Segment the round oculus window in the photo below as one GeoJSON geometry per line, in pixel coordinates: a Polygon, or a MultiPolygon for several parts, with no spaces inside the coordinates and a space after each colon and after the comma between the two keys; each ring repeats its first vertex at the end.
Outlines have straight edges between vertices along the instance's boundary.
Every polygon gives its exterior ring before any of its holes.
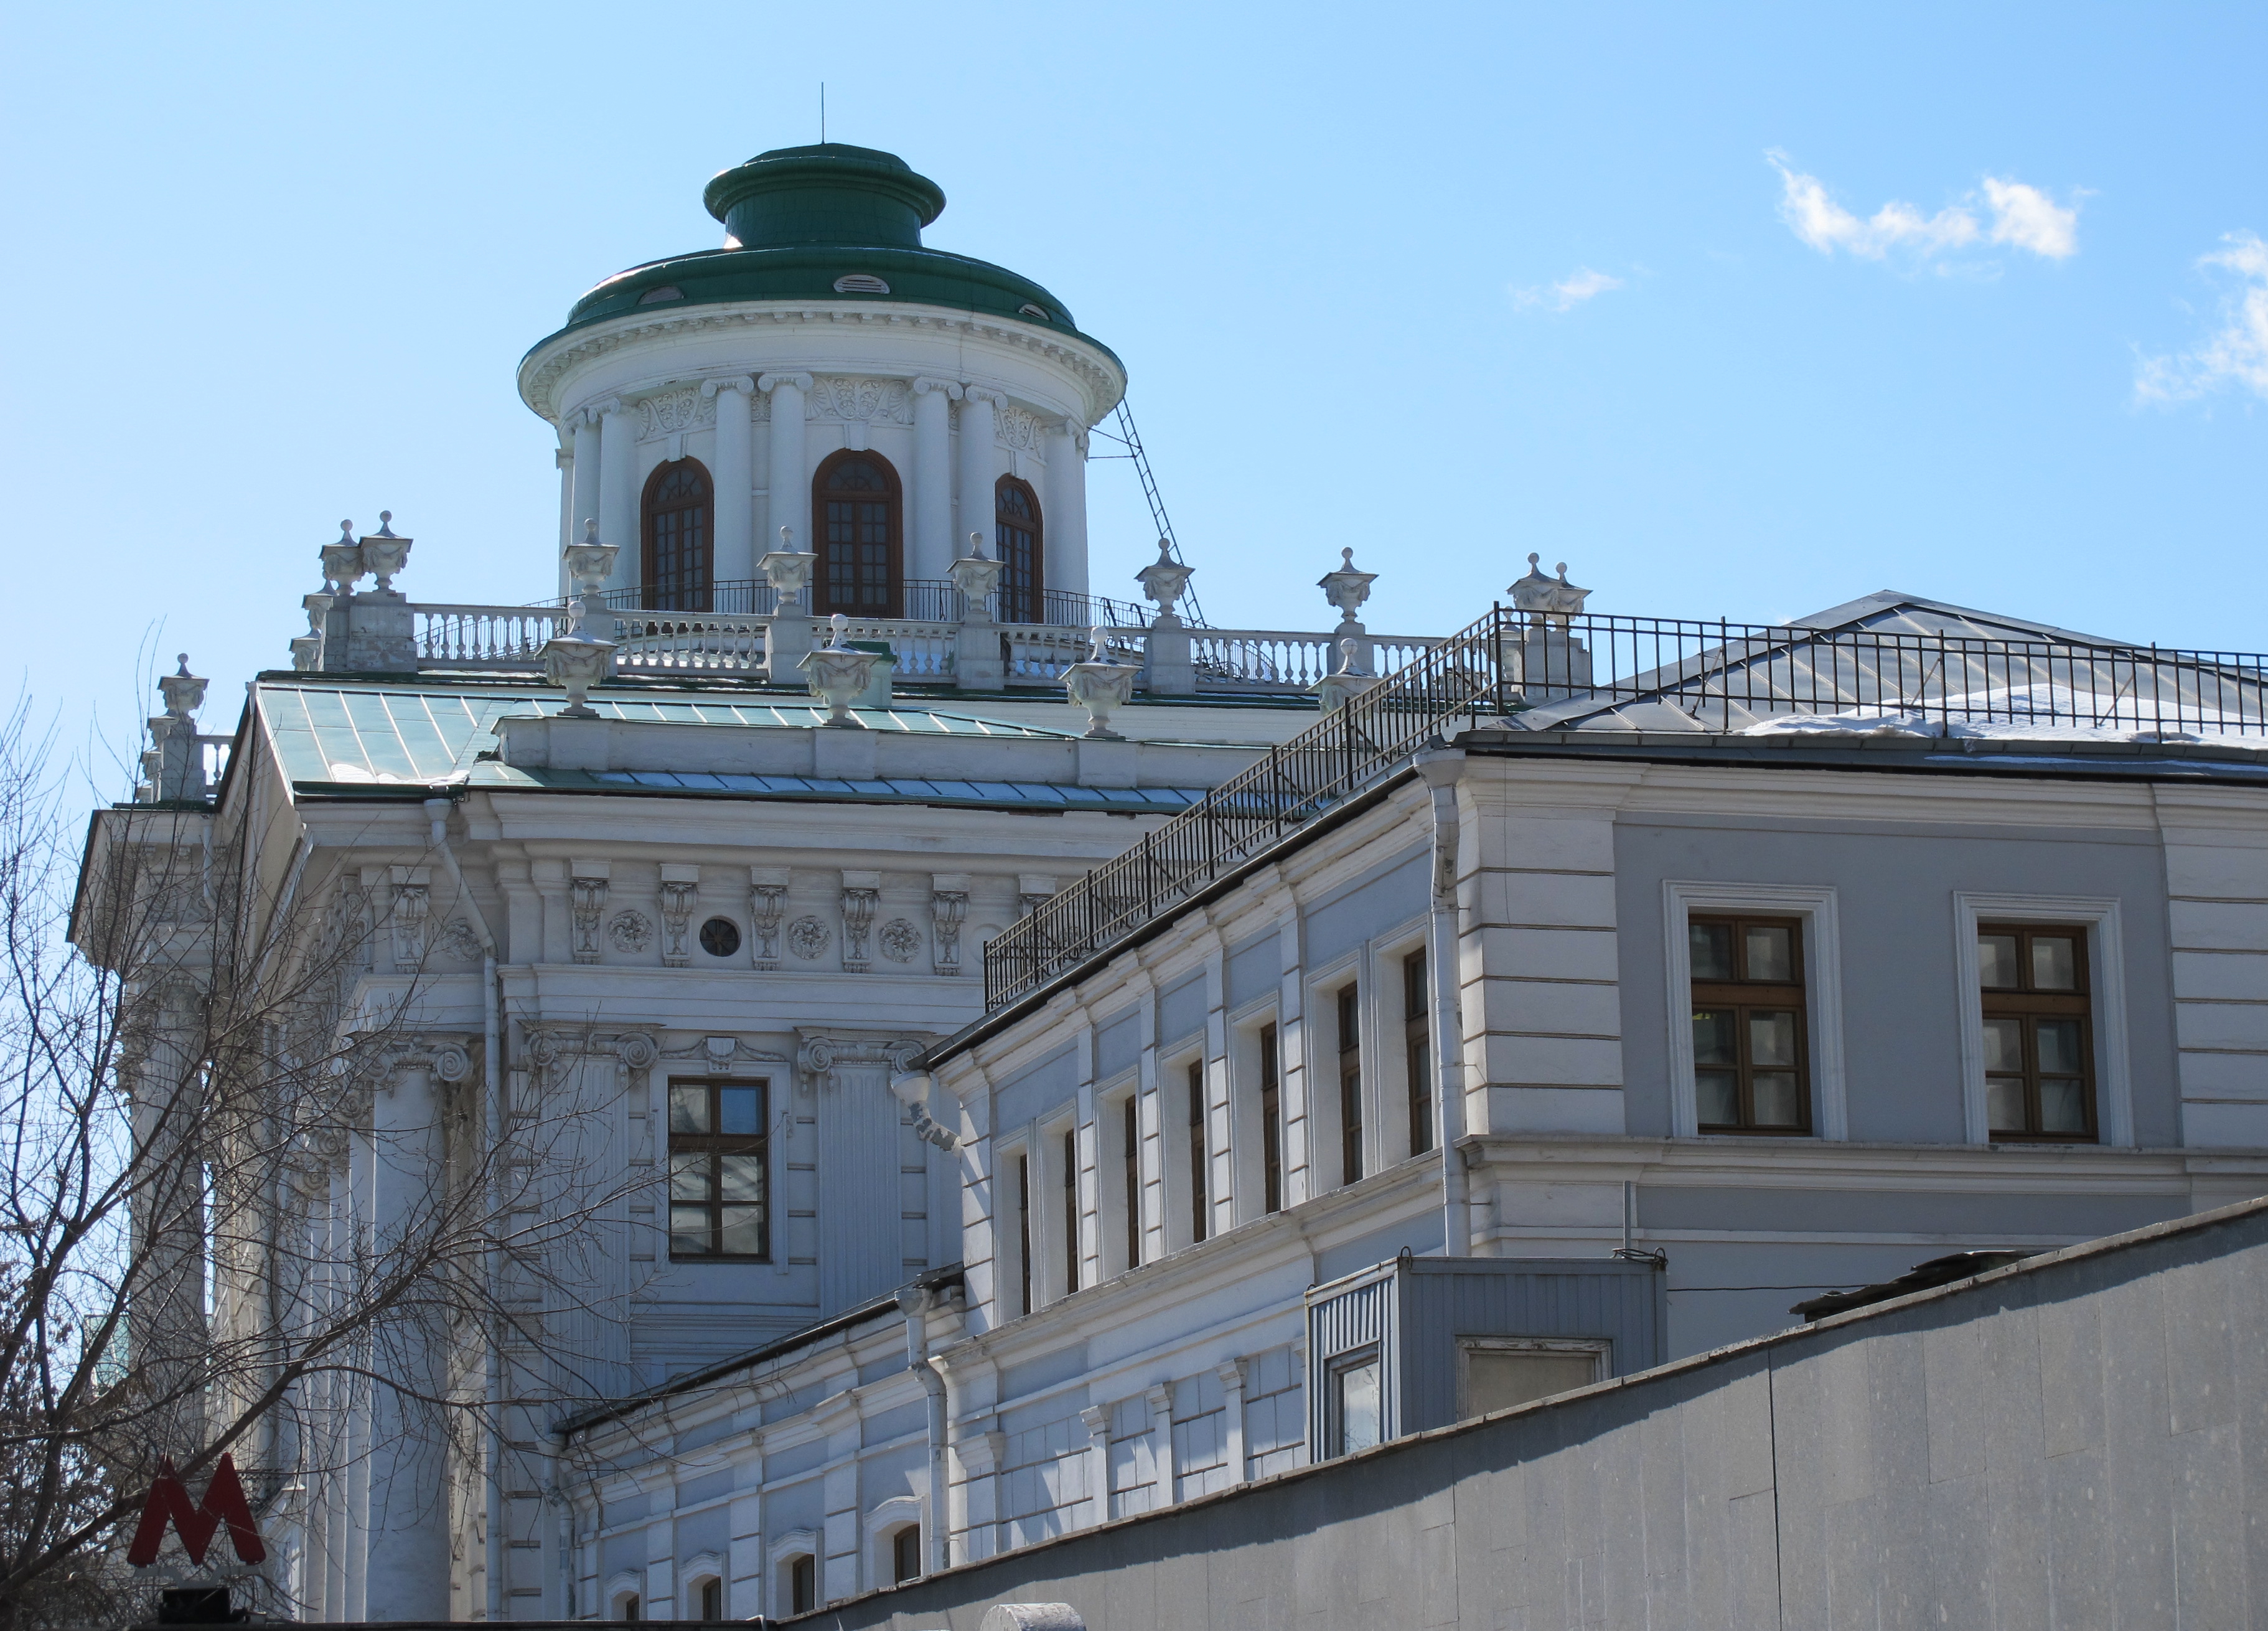
{"type": "Polygon", "coordinates": [[[639,297],[637,304],[643,306],[680,300],[685,298],[681,290],[674,285],[665,285],[646,292],[639,297]]]}
{"type": "Polygon", "coordinates": [[[740,933],[734,922],[721,917],[712,917],[703,923],[699,932],[699,941],[705,953],[717,957],[728,957],[737,953],[742,944],[740,933]]]}
{"type": "Polygon", "coordinates": [[[1026,303],[1019,307],[1019,314],[1042,321],[1054,321],[1053,314],[1045,308],[1035,303],[1026,303]]]}
{"type": "Polygon", "coordinates": [[[838,293],[887,294],[891,292],[889,284],[881,277],[872,274],[852,273],[842,276],[834,281],[833,287],[838,293]]]}

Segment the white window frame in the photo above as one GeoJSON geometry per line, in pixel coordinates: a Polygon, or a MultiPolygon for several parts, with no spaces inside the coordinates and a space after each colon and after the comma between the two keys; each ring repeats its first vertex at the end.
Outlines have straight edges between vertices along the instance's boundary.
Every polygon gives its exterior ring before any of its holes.
{"type": "Polygon", "coordinates": [[[718,1583],[723,1617],[730,1620],[732,1591],[725,1559],[714,1552],[704,1552],[685,1561],[679,1571],[679,1619],[694,1620],[703,1618],[697,1612],[702,1587],[712,1580],[718,1583]]]}
{"type": "Polygon", "coordinates": [[[1837,889],[1830,886],[1671,881],[1663,883],[1671,1126],[1673,1138],[1696,1138],[1699,1133],[1691,1025],[1691,983],[1689,930],[1693,913],[1761,912],[1802,919],[1812,1103],[1811,1139],[1843,1142],[1849,1137],[1837,889]]]}
{"type": "Polygon", "coordinates": [[[1469,1360],[1474,1353],[1544,1354],[1585,1354],[1594,1358],[1593,1385],[1613,1377],[1612,1342],[1610,1339],[1545,1338],[1484,1335],[1457,1338],[1456,1410],[1459,1421],[1475,1419],[1469,1402],[1469,1360]]]}
{"type": "Polygon", "coordinates": [[[1035,1263],[1031,1277],[1033,1294],[1030,1307],[1010,1311],[1007,1304],[1012,1288],[1021,1301],[1025,1268],[1022,1241],[1016,1223],[1016,1194],[1007,1187],[1007,1173],[1020,1159],[1026,1162],[1030,1182],[1036,1187],[1038,1177],[1028,1138],[1020,1131],[1011,1142],[994,1146],[994,1251],[997,1324],[1005,1325],[1035,1312],[1044,1304],[1044,1287],[1035,1263]]]}
{"type": "Polygon", "coordinates": [[[1970,1144],[1991,1143],[1984,1055],[1981,976],[1977,946],[1979,923],[1989,920],[2074,924],[2087,931],[2090,980],[2089,1000],[2094,1033],[2098,1147],[2132,1148],[2135,1144],[2120,903],[2117,899],[1955,891],[1954,899],[1965,1133],[1970,1144]]]}
{"type": "Polygon", "coordinates": [[[648,1603],[644,1570],[621,1570],[609,1578],[606,1593],[608,1617],[612,1621],[622,1622],[624,1599],[636,1597],[639,1604],[641,1620],[647,1618],[648,1603]]]}
{"type": "Polygon", "coordinates": [[[814,1609],[825,1607],[828,1601],[826,1560],[818,1532],[799,1529],[779,1536],[769,1547],[768,1569],[775,1618],[785,1619],[792,1616],[792,1580],[787,1567],[796,1557],[809,1555],[814,1561],[814,1609]]]}
{"type": "MultiPolygon", "coordinates": [[[[1197,1131],[1206,1141],[1199,1158],[1211,1183],[1216,1153],[1211,1136],[1209,1092],[1211,1070],[1199,1043],[1183,1044],[1160,1059],[1159,1096],[1161,1198],[1167,1253],[1170,1255],[1198,1244],[1191,1237],[1190,1219],[1194,1198],[1189,1192],[1189,1072],[1191,1065],[1198,1066],[1208,1102],[1200,1105],[1197,1131]]],[[[1208,1240],[1218,1238],[1223,1231],[1217,1226],[1219,1196],[1207,1193],[1208,1240]]]]}
{"type": "Polygon", "coordinates": [[[1147,1175],[1142,1167],[1140,1118],[1142,1111],[1138,1076],[1130,1070],[1112,1078],[1111,1085],[1095,1089],[1096,1184],[1094,1196],[1100,1271],[1098,1284],[1130,1272],[1137,1266],[1125,1261],[1126,1199],[1123,1195],[1124,1121],[1127,1104],[1135,1106],[1136,1143],[1132,1152],[1137,1170],[1134,1227],[1138,1236],[1142,1230],[1139,1206],[1147,1175]]]}
{"type": "Polygon", "coordinates": [[[869,1589],[887,1589],[895,1584],[895,1540],[898,1532],[910,1524],[923,1529],[921,1568],[914,1578],[919,1579],[930,1573],[924,1502],[919,1495],[893,1497],[879,1503],[865,1515],[864,1524],[866,1532],[869,1589]]]}

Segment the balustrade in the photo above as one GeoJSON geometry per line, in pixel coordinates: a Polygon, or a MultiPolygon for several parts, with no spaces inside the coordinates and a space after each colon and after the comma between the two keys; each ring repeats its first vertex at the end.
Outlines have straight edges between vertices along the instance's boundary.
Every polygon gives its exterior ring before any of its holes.
{"type": "Polygon", "coordinates": [[[563,630],[574,614],[563,608],[413,603],[410,607],[416,650],[420,668],[486,669],[526,669],[536,666],[537,654],[547,641],[563,630]]]}

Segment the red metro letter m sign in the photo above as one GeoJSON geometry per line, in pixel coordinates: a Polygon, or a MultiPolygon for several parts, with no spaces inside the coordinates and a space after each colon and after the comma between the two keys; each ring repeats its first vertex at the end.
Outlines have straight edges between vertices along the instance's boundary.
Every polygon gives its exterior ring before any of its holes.
{"type": "Polygon", "coordinates": [[[144,1568],[157,1561],[169,1520],[177,1530],[192,1563],[202,1566],[217,1528],[225,1522],[237,1558],[248,1564],[264,1561],[267,1554],[230,1454],[221,1455],[202,1502],[194,1506],[169,1458],[162,1459],[127,1557],[130,1565],[144,1568]]]}

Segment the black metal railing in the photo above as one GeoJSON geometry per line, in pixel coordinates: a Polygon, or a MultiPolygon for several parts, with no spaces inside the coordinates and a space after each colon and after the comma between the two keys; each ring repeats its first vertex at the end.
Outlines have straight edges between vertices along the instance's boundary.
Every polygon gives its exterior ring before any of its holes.
{"type": "Polygon", "coordinates": [[[987,1007],[998,1007],[1107,949],[1331,808],[1398,771],[1428,739],[1452,735],[1461,721],[1520,713],[1523,726],[1577,727],[1626,709],[1618,724],[1646,729],[1649,709],[1674,710],[1683,720],[1656,721],[1679,730],[1729,733],[1792,716],[1847,716],[1855,728],[1888,722],[2104,728],[2173,736],[2205,731],[2268,734],[2268,658],[2257,654],[2107,646],[1965,633],[1771,625],[1599,616],[1550,619],[1492,608],[1488,615],[1214,789],[1126,852],[1097,867],[993,938],[983,951],[987,1007]]]}

